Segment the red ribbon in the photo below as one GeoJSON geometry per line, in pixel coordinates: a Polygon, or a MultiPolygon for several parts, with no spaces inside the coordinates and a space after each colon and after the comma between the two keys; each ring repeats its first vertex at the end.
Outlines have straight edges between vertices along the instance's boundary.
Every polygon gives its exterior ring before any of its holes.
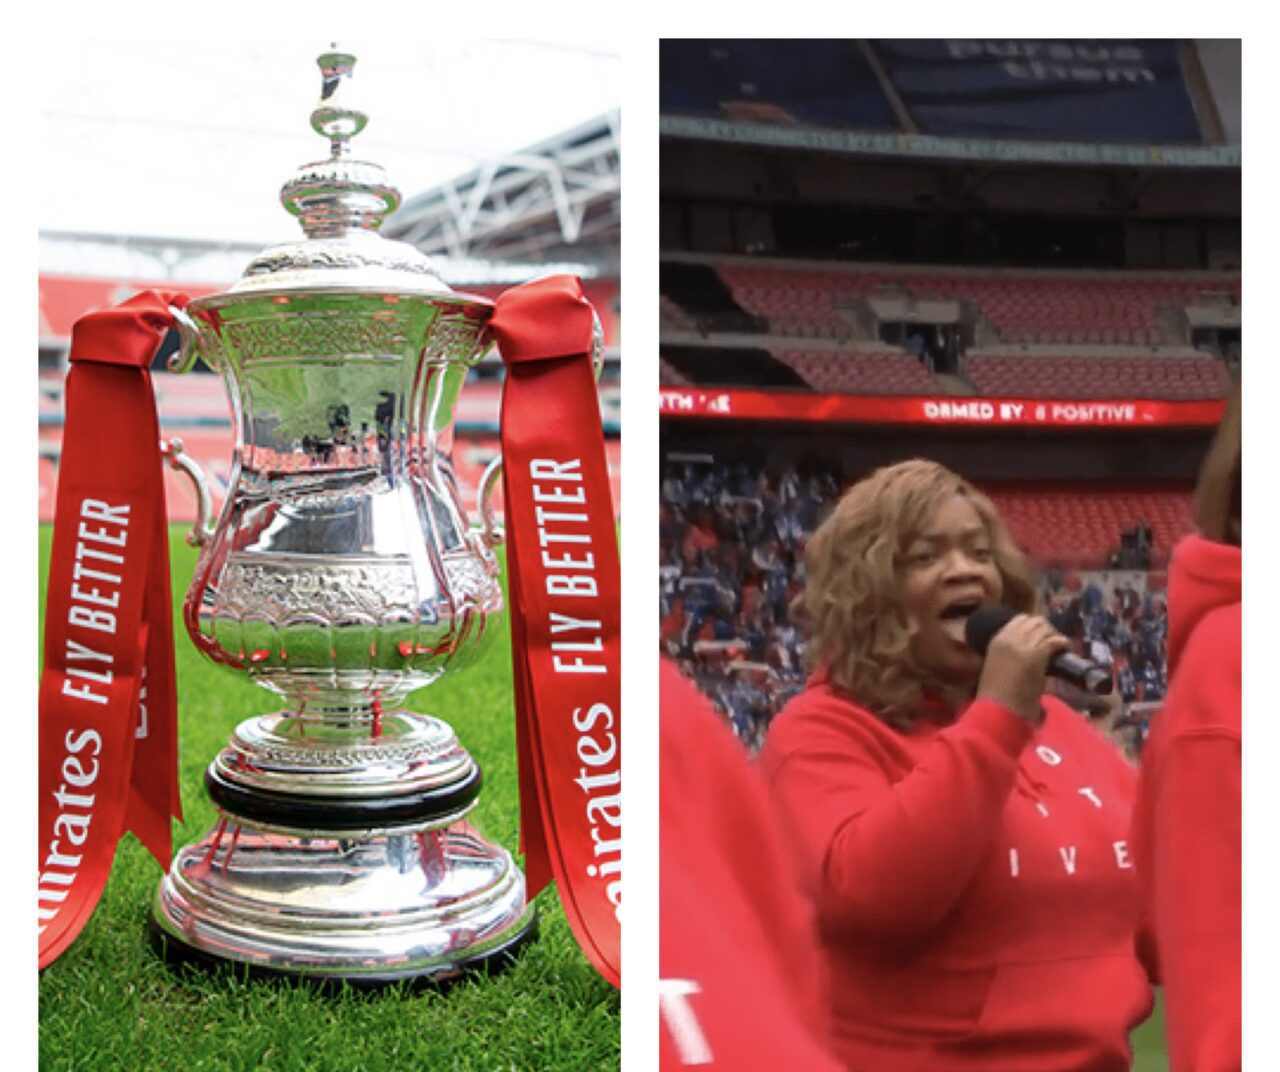
{"type": "Polygon", "coordinates": [[[590,358],[594,317],[577,278],[557,276],[509,290],[498,298],[490,328],[507,368],[502,405],[502,449],[517,728],[521,839],[531,897],[555,877],[572,932],[593,966],[615,986],[620,986],[621,818],[621,763],[619,557],[596,386],[590,358]]]}
{"type": "Polygon", "coordinates": [[[65,393],[66,430],[62,449],[46,607],[44,662],[39,701],[39,965],[43,968],[59,956],[83,929],[101,897],[119,839],[129,829],[164,866],[171,855],[170,817],[181,819],[176,766],[176,718],[171,597],[159,428],[148,365],[173,320],[168,307],[186,305],[184,294],[144,292],[118,307],[86,315],[74,325],[65,393]]]}

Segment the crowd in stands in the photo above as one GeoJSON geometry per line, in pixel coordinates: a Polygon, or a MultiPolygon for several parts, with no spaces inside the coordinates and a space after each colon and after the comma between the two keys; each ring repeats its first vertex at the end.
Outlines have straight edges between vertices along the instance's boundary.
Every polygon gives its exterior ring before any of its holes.
{"type": "MultiPolygon", "coordinates": [[[[720,709],[748,749],[758,748],[771,720],[804,683],[804,635],[789,611],[804,585],[804,543],[844,488],[843,474],[820,464],[759,470],[743,462],[725,462],[706,455],[672,455],[664,459],[660,509],[661,647],[720,709]]],[[[1150,527],[1137,519],[1131,529],[1117,535],[1117,547],[1109,557],[1102,551],[1093,571],[1039,564],[1043,609],[1058,630],[1073,640],[1076,652],[1112,669],[1116,693],[1125,706],[1158,704],[1166,689],[1167,612],[1159,575],[1144,571],[1151,544],[1150,527]]]]}

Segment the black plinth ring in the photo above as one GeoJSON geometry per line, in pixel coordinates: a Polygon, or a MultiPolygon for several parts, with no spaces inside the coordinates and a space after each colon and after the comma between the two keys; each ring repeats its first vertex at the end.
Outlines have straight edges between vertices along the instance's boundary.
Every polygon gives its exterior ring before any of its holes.
{"type": "Polygon", "coordinates": [[[215,762],[206,770],[205,783],[210,797],[219,808],[241,820],[307,830],[354,831],[446,820],[460,813],[478,798],[482,779],[478,765],[462,780],[441,787],[376,799],[286,794],[242,786],[229,780],[217,770],[215,762]]]}

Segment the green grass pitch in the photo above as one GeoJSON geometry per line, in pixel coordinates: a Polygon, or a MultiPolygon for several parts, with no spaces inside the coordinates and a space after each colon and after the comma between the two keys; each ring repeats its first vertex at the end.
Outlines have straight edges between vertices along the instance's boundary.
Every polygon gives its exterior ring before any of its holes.
{"type": "Polygon", "coordinates": [[[1133,1072],[1168,1072],[1168,1063],[1165,1047],[1163,1005],[1157,994],[1157,1003],[1153,1015],[1133,1033],[1132,1040],[1134,1055],[1133,1072]]]}
{"type": "MultiPolygon", "coordinates": [[[[620,1003],[617,991],[597,975],[575,945],[553,888],[539,895],[541,931],[512,967],[496,977],[464,981],[442,993],[393,989],[367,995],[348,990],[328,996],[277,981],[245,981],[229,970],[216,973],[176,972],[159,959],[148,944],[146,922],[161,870],[130,834],[121,844],[102,902],[80,937],[39,979],[40,1067],[48,1072],[184,1070],[328,1070],[356,1072],[387,1070],[594,1070],[618,1068],[620,1057],[620,1003]]],[[[241,719],[275,709],[272,694],[205,660],[193,649],[177,614],[196,559],[183,540],[184,528],[174,527],[170,534],[179,690],[180,778],[185,824],[175,828],[175,848],[201,837],[216,815],[203,790],[202,772],[241,719]]],[[[510,654],[505,628],[481,663],[411,695],[408,707],[441,715],[452,725],[485,772],[485,787],[473,817],[485,835],[515,851],[518,819],[510,654]]],[[[40,585],[44,589],[53,530],[42,525],[40,537],[40,585]]]]}

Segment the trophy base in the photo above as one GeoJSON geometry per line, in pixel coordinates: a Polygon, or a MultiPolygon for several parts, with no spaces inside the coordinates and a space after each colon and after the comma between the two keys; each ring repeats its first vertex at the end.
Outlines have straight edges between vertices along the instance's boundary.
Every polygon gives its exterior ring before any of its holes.
{"type": "Polygon", "coordinates": [[[401,982],[440,984],[468,972],[501,969],[534,933],[535,910],[526,903],[524,877],[507,851],[483,841],[465,821],[438,830],[373,832],[360,835],[304,835],[249,826],[224,817],[201,841],[180,851],[157,892],[152,919],[153,930],[167,958],[210,966],[232,964],[248,972],[325,983],[375,987],[401,982]]]}
{"type": "Polygon", "coordinates": [[[420,988],[446,988],[449,984],[468,976],[497,974],[513,964],[525,945],[537,936],[538,922],[535,910],[530,906],[523,926],[515,929],[505,944],[461,956],[449,963],[440,963],[421,968],[347,973],[337,970],[318,972],[273,966],[255,962],[234,961],[189,944],[176,936],[153,916],[148,924],[154,946],[166,962],[174,967],[189,966],[212,972],[231,970],[241,972],[249,979],[275,979],[290,983],[314,986],[322,991],[338,990],[345,985],[358,990],[376,990],[393,986],[420,988]]]}

